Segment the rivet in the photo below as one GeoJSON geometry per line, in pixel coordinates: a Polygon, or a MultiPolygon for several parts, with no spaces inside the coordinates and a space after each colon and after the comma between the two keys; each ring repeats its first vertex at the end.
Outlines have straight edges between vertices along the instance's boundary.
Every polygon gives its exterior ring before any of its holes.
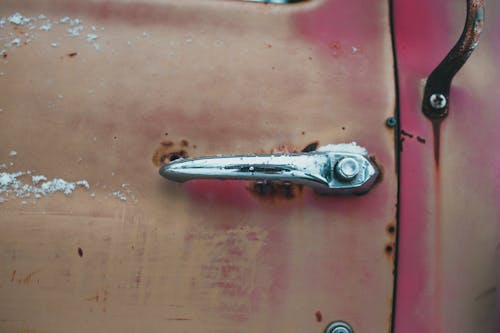
{"type": "Polygon", "coordinates": [[[446,107],[447,103],[447,97],[440,93],[435,93],[430,96],[429,101],[432,108],[436,110],[440,110],[446,107]]]}

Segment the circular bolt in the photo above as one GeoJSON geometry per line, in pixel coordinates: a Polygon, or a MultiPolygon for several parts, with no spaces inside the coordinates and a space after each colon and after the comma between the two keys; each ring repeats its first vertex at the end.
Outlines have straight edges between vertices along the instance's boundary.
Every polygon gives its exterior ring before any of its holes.
{"type": "Polygon", "coordinates": [[[436,94],[432,94],[429,99],[430,104],[433,109],[438,110],[445,108],[447,104],[447,99],[444,95],[439,93],[434,93],[436,94]]]}
{"type": "Polygon", "coordinates": [[[344,322],[339,321],[331,323],[327,328],[326,327],[325,333],[353,333],[353,331],[351,327],[346,323],[344,322]]]}
{"type": "Polygon", "coordinates": [[[395,127],[397,125],[397,121],[395,117],[391,117],[387,118],[386,122],[386,126],[390,127],[391,128],[395,127]]]}
{"type": "Polygon", "coordinates": [[[343,181],[350,181],[358,175],[360,171],[360,167],[358,162],[356,159],[349,157],[345,157],[336,163],[334,171],[335,175],[338,180],[343,181]]]}

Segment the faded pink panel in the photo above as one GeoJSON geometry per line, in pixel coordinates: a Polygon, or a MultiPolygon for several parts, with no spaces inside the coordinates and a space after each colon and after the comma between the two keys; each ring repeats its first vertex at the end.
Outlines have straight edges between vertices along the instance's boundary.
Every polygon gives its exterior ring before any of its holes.
{"type": "Polygon", "coordinates": [[[395,332],[495,332],[495,248],[499,238],[496,230],[499,219],[499,184],[498,171],[500,167],[498,154],[493,153],[500,142],[500,137],[495,129],[500,122],[496,109],[496,92],[500,86],[497,70],[499,57],[495,50],[498,38],[495,32],[495,13],[500,9],[496,3],[486,3],[487,18],[480,46],[454,80],[451,95],[450,115],[441,126],[440,153],[439,166],[434,159],[434,140],[432,124],[421,112],[421,98],[425,79],[451,48],[461,32],[465,21],[465,1],[403,1],[394,1],[395,36],[399,78],[401,129],[401,171],[400,214],[395,332]]]}

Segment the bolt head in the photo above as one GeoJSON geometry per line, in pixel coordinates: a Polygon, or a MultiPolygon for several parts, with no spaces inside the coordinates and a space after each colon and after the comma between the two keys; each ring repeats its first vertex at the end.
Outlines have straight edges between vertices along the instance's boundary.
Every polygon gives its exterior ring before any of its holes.
{"type": "Polygon", "coordinates": [[[350,157],[346,157],[338,161],[334,169],[334,173],[337,179],[345,182],[350,181],[358,175],[360,171],[360,167],[359,162],[355,159],[350,157]]]}
{"type": "Polygon", "coordinates": [[[347,328],[343,327],[336,327],[338,328],[334,328],[331,333],[350,333],[350,332],[347,328]]]}
{"type": "Polygon", "coordinates": [[[397,125],[397,121],[395,117],[391,117],[387,118],[386,122],[386,126],[390,127],[391,128],[395,127],[397,125]]]}
{"type": "Polygon", "coordinates": [[[353,331],[352,329],[347,323],[339,321],[340,322],[334,322],[329,325],[326,330],[325,333],[353,333],[353,331]]]}
{"type": "Polygon", "coordinates": [[[435,93],[430,96],[429,101],[432,108],[436,110],[440,110],[446,107],[447,103],[447,99],[444,95],[439,93],[435,93]]]}

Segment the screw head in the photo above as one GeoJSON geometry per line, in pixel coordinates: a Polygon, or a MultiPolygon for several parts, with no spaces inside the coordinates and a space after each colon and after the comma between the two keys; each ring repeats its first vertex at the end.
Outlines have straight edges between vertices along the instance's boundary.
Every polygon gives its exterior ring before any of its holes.
{"type": "Polygon", "coordinates": [[[446,107],[447,103],[447,99],[444,95],[439,93],[435,93],[430,96],[429,101],[432,108],[436,110],[440,110],[446,107]]]}
{"type": "Polygon", "coordinates": [[[339,160],[335,166],[334,172],[337,179],[345,182],[350,181],[358,175],[360,171],[360,167],[359,162],[355,159],[350,157],[346,157],[339,160]]]}
{"type": "Polygon", "coordinates": [[[351,327],[346,323],[344,322],[339,321],[331,323],[327,328],[326,327],[325,333],[353,333],[353,331],[351,327]]]}
{"type": "Polygon", "coordinates": [[[387,118],[386,122],[386,126],[390,127],[391,128],[395,127],[397,125],[397,121],[395,117],[391,117],[387,118]]]}

